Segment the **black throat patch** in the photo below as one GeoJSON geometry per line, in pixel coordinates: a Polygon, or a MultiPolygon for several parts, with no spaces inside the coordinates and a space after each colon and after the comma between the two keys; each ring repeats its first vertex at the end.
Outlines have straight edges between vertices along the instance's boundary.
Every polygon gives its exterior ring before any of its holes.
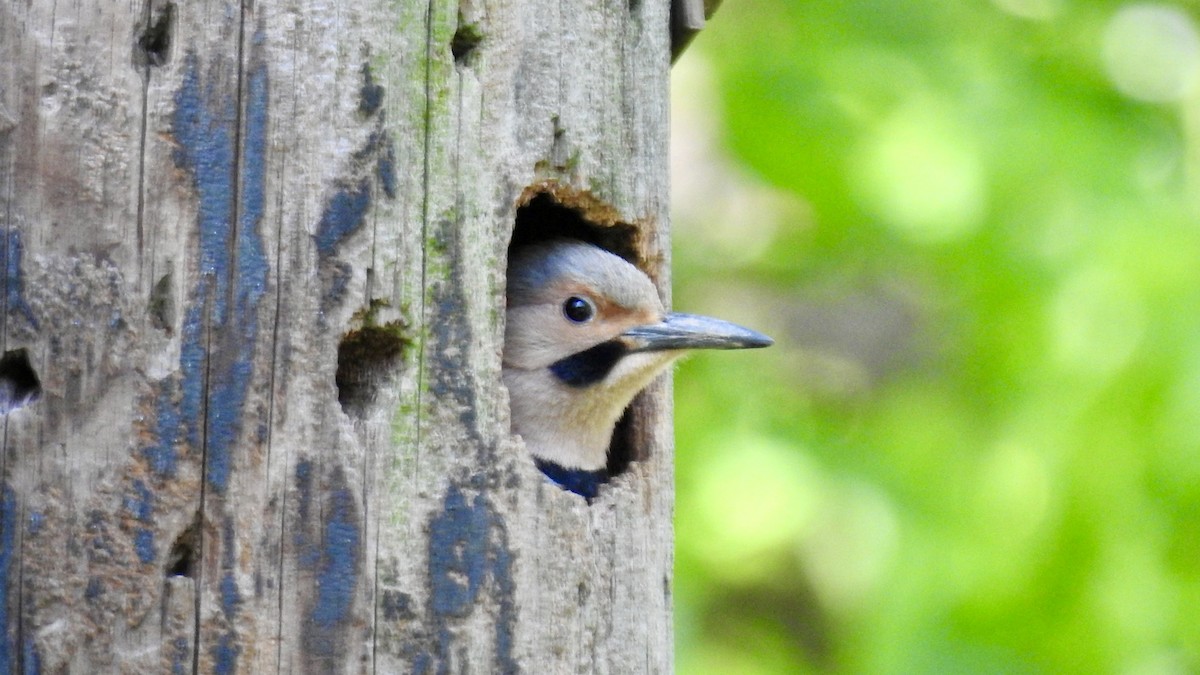
{"type": "Polygon", "coordinates": [[[567,469],[553,462],[535,458],[535,464],[553,483],[566,490],[582,496],[590,503],[597,496],[600,486],[607,482],[609,477],[605,469],[590,471],[579,469],[567,469]]]}
{"type": "Polygon", "coordinates": [[[620,359],[628,353],[628,348],[619,341],[611,340],[559,360],[549,366],[552,373],[560,380],[569,386],[580,388],[592,385],[604,379],[620,359]]]}

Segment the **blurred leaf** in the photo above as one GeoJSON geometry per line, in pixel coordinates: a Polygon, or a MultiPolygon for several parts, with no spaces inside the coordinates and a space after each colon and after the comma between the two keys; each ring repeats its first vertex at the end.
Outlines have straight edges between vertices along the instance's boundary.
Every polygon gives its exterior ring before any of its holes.
{"type": "Polygon", "coordinates": [[[729,0],[676,68],[678,120],[704,120],[704,129],[677,123],[674,143],[692,153],[674,169],[678,195],[675,305],[747,323],[773,334],[778,344],[762,352],[700,355],[680,367],[677,382],[679,672],[1016,673],[1094,672],[1183,673],[1200,671],[1200,428],[1200,239],[1196,172],[1200,167],[1200,51],[1194,6],[1057,0],[787,2],[783,0],[729,0]]]}

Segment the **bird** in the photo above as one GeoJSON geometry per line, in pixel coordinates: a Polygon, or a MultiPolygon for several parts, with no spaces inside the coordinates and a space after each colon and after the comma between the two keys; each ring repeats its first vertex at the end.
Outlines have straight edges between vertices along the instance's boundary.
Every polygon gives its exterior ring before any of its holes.
{"type": "Polygon", "coordinates": [[[717,318],[666,311],[652,280],[631,262],[592,243],[569,239],[553,239],[512,250],[508,267],[506,321],[501,375],[509,394],[512,433],[520,436],[541,472],[560,487],[581,496],[591,503],[607,479],[607,454],[614,427],[635,396],[680,357],[694,349],[744,349],[770,346],[774,340],[761,333],[717,318]]]}

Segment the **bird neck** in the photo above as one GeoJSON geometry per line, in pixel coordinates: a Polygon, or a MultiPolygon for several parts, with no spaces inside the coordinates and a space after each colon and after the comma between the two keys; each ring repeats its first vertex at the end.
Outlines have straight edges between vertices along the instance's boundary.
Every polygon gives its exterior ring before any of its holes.
{"type": "Polygon", "coordinates": [[[606,469],[591,471],[579,469],[569,469],[550,461],[535,458],[535,464],[549,479],[564,489],[584,497],[589,503],[597,496],[600,485],[606,483],[609,477],[606,469]]]}
{"type": "Polygon", "coordinates": [[[504,368],[503,373],[504,382],[510,393],[512,431],[522,437],[531,454],[535,457],[567,468],[594,471],[604,467],[613,424],[620,411],[597,410],[590,391],[581,391],[563,383],[546,368],[527,370],[516,368],[504,368]]]}

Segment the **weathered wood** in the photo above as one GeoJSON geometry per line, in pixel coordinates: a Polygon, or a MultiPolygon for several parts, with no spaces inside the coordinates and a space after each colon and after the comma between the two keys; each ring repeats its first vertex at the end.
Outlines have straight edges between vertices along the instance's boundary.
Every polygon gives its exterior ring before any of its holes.
{"type": "Polygon", "coordinates": [[[0,670],[31,672],[581,672],[618,673],[671,671],[672,465],[668,383],[657,384],[636,406],[620,447],[635,460],[592,505],[543,481],[508,428],[506,396],[500,381],[506,252],[520,206],[544,193],[610,229],[667,288],[667,79],[671,49],[667,0],[317,3],[146,0],[148,4],[17,2],[0,5],[0,253],[4,268],[0,402],[6,402],[0,498],[0,670]],[[21,365],[25,357],[40,380],[40,399],[25,401],[21,365]]]}
{"type": "Polygon", "coordinates": [[[699,32],[703,30],[707,22],[719,8],[722,0],[671,0],[671,12],[670,16],[671,34],[671,46],[672,62],[679,58],[699,32]]]}

